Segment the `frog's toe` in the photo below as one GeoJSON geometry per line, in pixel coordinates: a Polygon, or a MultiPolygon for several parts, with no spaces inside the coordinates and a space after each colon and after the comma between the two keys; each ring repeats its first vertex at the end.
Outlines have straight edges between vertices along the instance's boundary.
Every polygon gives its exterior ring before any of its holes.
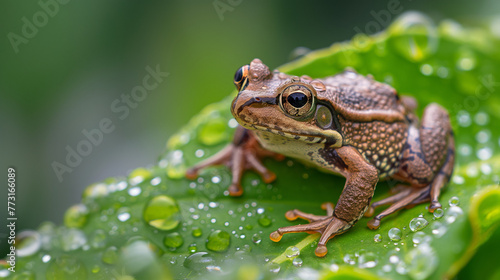
{"type": "Polygon", "coordinates": [[[429,212],[433,213],[436,209],[441,208],[442,208],[442,205],[438,202],[440,201],[431,201],[431,202],[428,209],[429,212]]]}
{"type": "Polygon", "coordinates": [[[243,192],[243,189],[239,183],[233,183],[228,187],[229,195],[235,197],[237,197],[242,196],[243,192]]]}
{"type": "Polygon", "coordinates": [[[322,210],[326,210],[327,214],[325,215],[316,215],[303,212],[297,209],[290,210],[286,212],[285,216],[289,221],[293,221],[299,218],[306,220],[310,222],[318,221],[330,218],[332,217],[334,207],[333,203],[329,202],[326,202],[321,205],[322,210]]]}

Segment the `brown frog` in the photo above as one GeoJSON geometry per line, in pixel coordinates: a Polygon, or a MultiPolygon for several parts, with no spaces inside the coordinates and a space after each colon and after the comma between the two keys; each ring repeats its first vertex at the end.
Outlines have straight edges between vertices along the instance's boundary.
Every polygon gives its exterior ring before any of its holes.
{"type": "Polygon", "coordinates": [[[347,181],[335,207],[330,203],[322,204],[328,215],[322,216],[305,213],[296,209],[288,211],[285,216],[290,220],[300,218],[308,220],[309,224],[295,225],[280,228],[270,234],[271,240],[278,242],[285,233],[297,232],[322,233],[315,254],[320,257],[327,255],[326,244],[330,238],[347,231],[363,216],[373,216],[377,207],[384,205],[390,205],[368,223],[368,228],[377,229],[382,218],[404,208],[430,201],[429,212],[441,207],[438,201],[441,188],[449,181],[454,165],[454,138],[447,111],[437,104],[430,104],[425,109],[421,121],[415,116],[416,102],[412,97],[401,96],[389,86],[349,70],[337,75],[320,79],[312,79],[307,76],[290,76],[276,70],[272,72],[258,59],[254,59],[251,63],[240,68],[235,74],[234,82],[239,92],[232,103],[231,112],[241,126],[237,129],[233,142],[214,156],[189,169],[186,176],[195,179],[199,170],[211,165],[226,164],[232,169],[232,184],[229,188],[229,195],[240,196],[243,192],[240,181],[244,170],[251,169],[259,173],[265,182],[272,182],[276,176],[261,164],[260,159],[266,156],[289,156],[309,163],[323,170],[344,176],[347,181]],[[391,196],[370,204],[378,180],[391,178],[401,182],[391,196]]]}

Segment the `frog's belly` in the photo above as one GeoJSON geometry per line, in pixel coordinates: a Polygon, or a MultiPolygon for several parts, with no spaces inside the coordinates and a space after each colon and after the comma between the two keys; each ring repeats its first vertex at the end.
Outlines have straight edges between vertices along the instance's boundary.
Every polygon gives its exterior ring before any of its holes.
{"type": "Polygon", "coordinates": [[[294,139],[288,138],[265,131],[254,131],[260,144],[266,149],[290,157],[297,159],[305,163],[313,166],[321,170],[329,173],[333,173],[338,175],[342,175],[341,170],[329,163],[321,156],[320,156],[318,151],[325,148],[325,144],[309,143],[294,139]]]}

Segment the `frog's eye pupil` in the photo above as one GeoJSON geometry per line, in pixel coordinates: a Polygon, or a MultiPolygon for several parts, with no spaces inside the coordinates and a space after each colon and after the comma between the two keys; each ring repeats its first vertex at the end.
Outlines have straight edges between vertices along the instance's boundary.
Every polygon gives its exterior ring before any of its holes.
{"type": "Polygon", "coordinates": [[[240,68],[236,71],[234,78],[235,83],[236,82],[240,82],[242,80],[243,76],[243,70],[244,69],[240,68]]]}
{"type": "Polygon", "coordinates": [[[288,94],[287,100],[291,105],[297,108],[302,108],[307,102],[307,97],[304,93],[300,92],[294,92],[289,95],[288,94]]]}
{"type": "Polygon", "coordinates": [[[233,81],[238,91],[243,91],[246,87],[248,84],[248,67],[247,65],[242,67],[237,70],[234,76],[234,80],[233,81]]]}

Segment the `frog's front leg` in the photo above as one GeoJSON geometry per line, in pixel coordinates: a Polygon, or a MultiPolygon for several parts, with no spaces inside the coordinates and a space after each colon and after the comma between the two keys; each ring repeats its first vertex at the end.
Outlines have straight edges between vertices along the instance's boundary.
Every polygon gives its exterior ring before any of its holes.
{"type": "Polygon", "coordinates": [[[240,183],[244,170],[254,170],[260,175],[265,183],[269,183],[275,180],[276,176],[273,172],[269,171],[259,160],[264,157],[273,157],[279,160],[284,158],[284,156],[264,149],[260,146],[252,132],[240,126],[237,127],[233,141],[223,149],[213,156],[201,162],[186,171],[186,177],[189,179],[196,179],[200,170],[210,166],[225,165],[231,168],[232,176],[232,183],[228,189],[230,196],[242,196],[243,190],[240,183]]]}
{"type": "Polygon", "coordinates": [[[304,213],[298,210],[294,210],[287,212],[286,216],[290,221],[299,217],[310,221],[309,224],[284,227],[280,228],[276,231],[271,233],[270,238],[276,242],[280,241],[283,235],[287,233],[297,232],[322,233],[315,252],[318,257],[324,257],[327,253],[326,243],[329,239],[346,231],[350,228],[361,218],[368,207],[374,192],[378,179],[378,173],[375,167],[368,163],[355,148],[348,146],[344,146],[339,148],[322,153],[325,160],[330,163],[346,177],[346,183],[342,193],[334,209],[326,203],[323,208],[327,210],[327,216],[318,216],[304,213]]]}

